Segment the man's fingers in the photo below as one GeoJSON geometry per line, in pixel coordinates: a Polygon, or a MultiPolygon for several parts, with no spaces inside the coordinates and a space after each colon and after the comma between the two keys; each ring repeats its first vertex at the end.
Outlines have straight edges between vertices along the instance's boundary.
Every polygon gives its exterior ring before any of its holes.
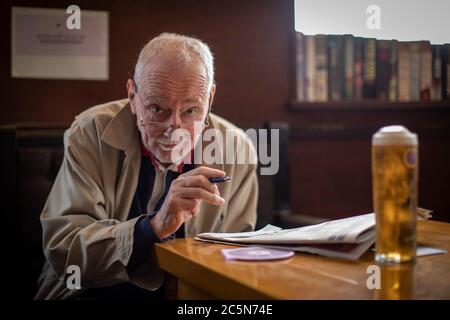
{"type": "Polygon", "coordinates": [[[206,178],[219,177],[223,177],[227,174],[224,171],[207,167],[203,166],[201,166],[181,175],[184,177],[198,175],[202,175],[208,177],[206,178]]]}
{"type": "Polygon", "coordinates": [[[194,199],[185,198],[181,198],[178,200],[178,204],[182,210],[193,210],[197,205],[198,204],[196,200],[194,199]]]}
{"type": "Polygon", "coordinates": [[[179,194],[181,198],[188,199],[200,199],[205,201],[214,205],[223,205],[225,202],[225,200],[217,194],[209,192],[202,188],[198,187],[190,187],[188,188],[184,188],[179,194]]]}
{"type": "Polygon", "coordinates": [[[210,192],[213,193],[220,195],[217,185],[209,181],[205,176],[201,175],[197,175],[195,176],[190,176],[182,178],[180,183],[182,187],[201,187],[210,192]]]}

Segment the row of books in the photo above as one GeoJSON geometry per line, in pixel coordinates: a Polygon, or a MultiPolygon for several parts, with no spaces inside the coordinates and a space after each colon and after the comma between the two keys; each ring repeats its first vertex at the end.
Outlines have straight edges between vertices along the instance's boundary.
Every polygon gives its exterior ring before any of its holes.
{"type": "Polygon", "coordinates": [[[353,101],[375,99],[392,102],[427,101],[438,101],[450,99],[450,44],[438,45],[433,45],[428,41],[405,42],[394,40],[379,40],[371,38],[356,37],[352,35],[306,35],[296,32],[296,81],[297,100],[302,102],[353,101]]]}

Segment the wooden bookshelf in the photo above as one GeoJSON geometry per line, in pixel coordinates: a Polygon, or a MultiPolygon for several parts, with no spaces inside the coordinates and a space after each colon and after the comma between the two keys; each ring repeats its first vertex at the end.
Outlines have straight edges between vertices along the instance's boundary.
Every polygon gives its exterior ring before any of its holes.
{"type": "Polygon", "coordinates": [[[291,134],[294,139],[327,139],[368,138],[382,126],[393,124],[401,124],[423,136],[445,138],[450,137],[450,100],[439,101],[391,102],[376,100],[350,101],[310,102],[299,102],[292,99],[287,105],[295,120],[291,125],[291,134]]]}
{"type": "Polygon", "coordinates": [[[290,111],[310,111],[314,112],[327,111],[400,111],[406,110],[423,111],[450,111],[450,100],[444,101],[428,101],[406,102],[391,102],[375,100],[366,100],[362,101],[342,101],[320,102],[305,102],[291,101],[287,104],[290,111]]]}

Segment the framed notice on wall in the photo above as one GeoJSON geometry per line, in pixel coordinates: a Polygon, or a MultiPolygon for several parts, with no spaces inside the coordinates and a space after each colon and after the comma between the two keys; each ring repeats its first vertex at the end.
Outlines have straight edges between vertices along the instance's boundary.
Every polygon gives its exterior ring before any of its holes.
{"type": "Polygon", "coordinates": [[[58,79],[103,80],[108,80],[109,76],[108,18],[108,12],[104,11],[77,10],[32,8],[24,7],[12,7],[12,15],[11,74],[13,78],[58,79]]]}

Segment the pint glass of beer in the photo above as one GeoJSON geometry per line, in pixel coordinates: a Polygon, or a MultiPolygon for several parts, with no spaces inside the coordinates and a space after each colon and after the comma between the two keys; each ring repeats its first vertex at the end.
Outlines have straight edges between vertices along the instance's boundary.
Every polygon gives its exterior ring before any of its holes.
{"type": "Polygon", "coordinates": [[[380,265],[380,288],[375,291],[375,299],[386,300],[399,300],[414,299],[416,292],[416,263],[410,262],[411,263],[394,264],[388,265],[386,264],[380,265]]]}
{"type": "Polygon", "coordinates": [[[372,136],[372,162],[373,198],[376,220],[376,262],[384,264],[414,261],[416,256],[416,219],[418,176],[418,136],[402,126],[388,126],[380,129],[372,136]]]}

